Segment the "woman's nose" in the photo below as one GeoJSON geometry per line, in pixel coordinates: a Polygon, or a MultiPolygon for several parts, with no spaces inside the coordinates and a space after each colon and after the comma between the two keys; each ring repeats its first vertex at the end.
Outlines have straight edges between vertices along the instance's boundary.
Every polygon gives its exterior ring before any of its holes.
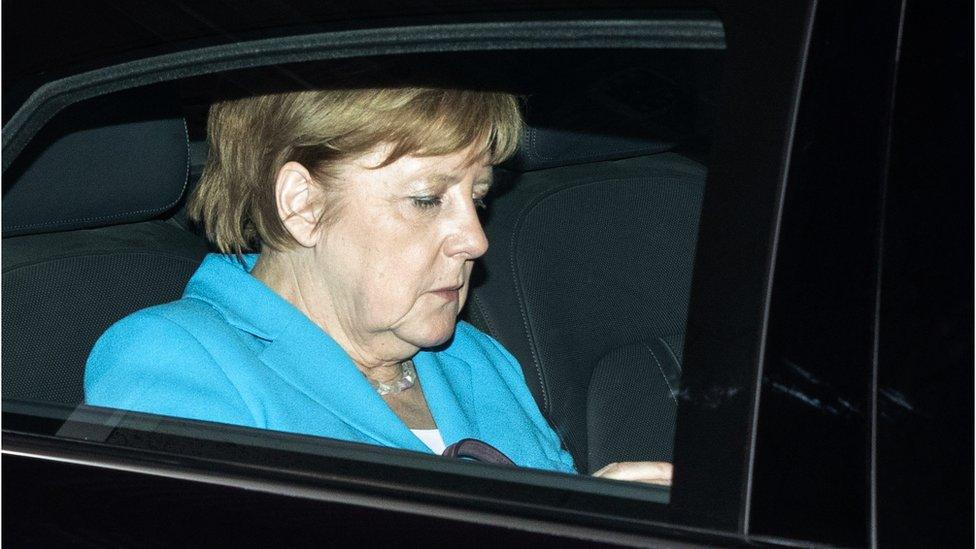
{"type": "Polygon", "coordinates": [[[458,223],[453,235],[449,238],[446,247],[446,253],[451,256],[462,254],[469,256],[465,259],[474,259],[480,257],[487,251],[488,241],[475,207],[473,203],[468,203],[458,217],[458,223]]]}

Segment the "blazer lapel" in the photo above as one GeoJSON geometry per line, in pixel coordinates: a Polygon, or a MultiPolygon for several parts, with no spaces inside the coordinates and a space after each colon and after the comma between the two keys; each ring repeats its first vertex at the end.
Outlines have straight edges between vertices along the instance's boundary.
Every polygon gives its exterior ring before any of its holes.
{"type": "Polygon", "coordinates": [[[363,438],[365,442],[431,453],[429,448],[418,439],[394,413],[366,380],[341,347],[324,332],[296,310],[301,317],[293,320],[265,350],[260,356],[261,360],[277,373],[280,377],[328,410],[363,438]]]}
{"type": "Polygon", "coordinates": [[[478,426],[476,411],[470,401],[460,399],[457,395],[473,395],[471,368],[468,363],[443,353],[434,353],[423,351],[416,355],[413,359],[432,415],[445,443],[449,445],[463,438],[482,438],[478,426]]]}

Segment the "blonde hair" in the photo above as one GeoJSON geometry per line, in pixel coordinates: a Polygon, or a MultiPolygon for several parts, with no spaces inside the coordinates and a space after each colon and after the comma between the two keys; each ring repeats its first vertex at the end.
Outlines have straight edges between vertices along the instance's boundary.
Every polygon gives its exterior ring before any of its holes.
{"type": "MultiPolygon", "coordinates": [[[[456,153],[474,146],[473,160],[485,158],[492,166],[513,155],[523,126],[516,98],[508,93],[410,87],[396,88],[310,90],[263,95],[215,103],[211,108],[208,122],[209,156],[201,179],[187,206],[189,217],[202,224],[209,238],[221,252],[240,254],[266,246],[283,251],[295,243],[278,216],[275,195],[275,177],[281,165],[294,160],[307,168],[327,196],[336,196],[335,180],[342,163],[372,150],[376,145],[389,144],[392,151],[378,167],[386,166],[407,155],[432,156],[456,153]]],[[[335,212],[327,204],[321,222],[335,212]]]]}

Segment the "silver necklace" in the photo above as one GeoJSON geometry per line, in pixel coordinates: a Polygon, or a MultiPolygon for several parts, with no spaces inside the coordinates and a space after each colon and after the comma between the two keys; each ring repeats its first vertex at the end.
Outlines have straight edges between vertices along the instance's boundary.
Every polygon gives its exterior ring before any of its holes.
{"type": "Polygon", "coordinates": [[[416,373],[412,361],[408,360],[400,364],[398,374],[393,380],[386,382],[382,382],[367,378],[369,382],[378,393],[380,395],[394,394],[402,392],[414,386],[416,382],[416,373]]]}

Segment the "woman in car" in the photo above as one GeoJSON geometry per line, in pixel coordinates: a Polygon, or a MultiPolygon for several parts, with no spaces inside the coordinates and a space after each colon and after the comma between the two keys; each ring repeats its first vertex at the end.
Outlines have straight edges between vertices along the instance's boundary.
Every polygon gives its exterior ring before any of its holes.
{"type": "MultiPolygon", "coordinates": [[[[498,342],[457,318],[468,294],[472,264],[489,246],[476,213],[491,185],[491,167],[514,153],[522,125],[515,97],[502,93],[416,88],[384,88],[277,93],[222,102],[211,108],[208,128],[211,150],[204,173],[187,207],[222,254],[208,254],[178,301],[139,311],[115,324],[101,337],[89,357],[85,377],[86,402],[95,405],[320,436],[434,453],[461,439],[474,438],[496,447],[518,465],[573,473],[574,462],[540,412],[525,383],[520,365],[498,342]]],[[[606,477],[666,483],[671,475],[667,463],[614,464],[598,473],[606,477]]]]}

